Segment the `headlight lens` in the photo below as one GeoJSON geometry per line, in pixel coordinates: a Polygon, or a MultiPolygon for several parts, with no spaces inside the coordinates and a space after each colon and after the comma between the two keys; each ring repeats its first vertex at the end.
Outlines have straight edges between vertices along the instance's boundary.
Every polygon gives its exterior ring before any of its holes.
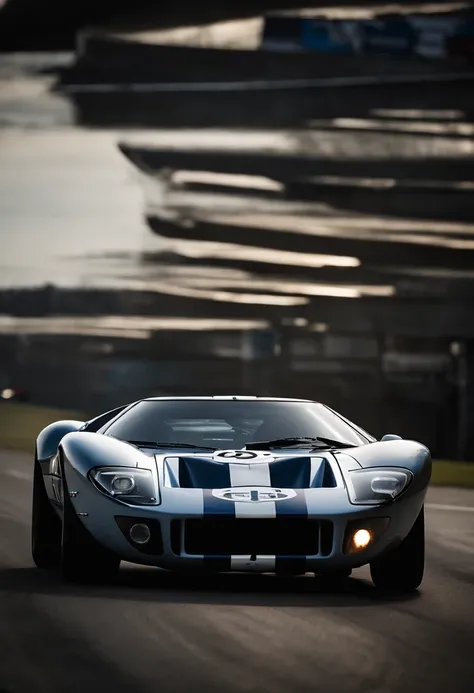
{"type": "Polygon", "coordinates": [[[111,467],[93,469],[90,473],[91,478],[96,486],[102,491],[118,500],[134,505],[157,505],[159,502],[157,483],[151,470],[146,469],[119,467],[115,468],[111,467]]]}
{"type": "Polygon", "coordinates": [[[390,502],[397,498],[408,486],[413,478],[413,474],[408,470],[397,468],[376,468],[355,470],[350,472],[347,477],[347,485],[350,499],[353,504],[377,504],[390,502]]]}

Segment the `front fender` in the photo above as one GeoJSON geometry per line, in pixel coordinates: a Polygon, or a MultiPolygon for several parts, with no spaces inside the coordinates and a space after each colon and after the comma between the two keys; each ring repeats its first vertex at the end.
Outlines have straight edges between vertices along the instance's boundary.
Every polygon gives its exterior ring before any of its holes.
{"type": "Polygon", "coordinates": [[[363,468],[380,467],[403,467],[410,470],[414,475],[414,480],[404,496],[413,494],[427,489],[431,478],[432,468],[431,454],[428,448],[420,443],[409,440],[392,440],[390,441],[381,441],[362,446],[351,452],[363,468]]]}
{"type": "Polygon", "coordinates": [[[50,424],[41,431],[37,437],[36,442],[37,457],[40,462],[48,459],[55,455],[59,445],[63,438],[69,433],[78,431],[84,425],[84,421],[68,420],[62,420],[50,424]]]}
{"type": "Polygon", "coordinates": [[[96,467],[110,466],[139,467],[153,469],[155,464],[153,455],[148,455],[130,444],[115,438],[91,432],[72,432],[65,436],[61,443],[62,456],[67,465],[83,477],[87,477],[90,470],[96,467]]]}

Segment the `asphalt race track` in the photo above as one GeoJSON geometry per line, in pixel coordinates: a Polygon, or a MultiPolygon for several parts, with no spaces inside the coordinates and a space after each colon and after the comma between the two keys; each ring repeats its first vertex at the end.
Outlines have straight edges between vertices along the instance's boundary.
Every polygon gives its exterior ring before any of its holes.
{"type": "Polygon", "coordinates": [[[228,575],[206,582],[124,564],[118,582],[108,587],[79,587],[60,584],[55,577],[34,569],[29,552],[31,476],[31,460],[27,454],[0,453],[0,693],[90,693],[94,691],[188,693],[196,691],[240,693],[262,692],[287,693],[302,691],[385,693],[460,693],[474,690],[474,492],[445,489],[430,491],[427,514],[428,532],[427,575],[419,595],[399,598],[376,594],[365,569],[356,572],[343,592],[324,592],[311,576],[286,580],[265,576],[228,575]]]}

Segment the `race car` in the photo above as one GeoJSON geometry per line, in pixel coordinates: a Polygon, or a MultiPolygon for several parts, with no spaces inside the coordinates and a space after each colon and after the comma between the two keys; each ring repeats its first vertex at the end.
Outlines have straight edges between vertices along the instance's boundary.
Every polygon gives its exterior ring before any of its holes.
{"type": "Polygon", "coordinates": [[[77,582],[105,581],[114,577],[122,561],[179,571],[207,574],[232,571],[302,575],[310,572],[329,582],[344,580],[354,569],[369,563],[373,583],[383,590],[414,591],[421,585],[424,568],[424,501],[431,474],[431,452],[424,445],[389,434],[379,440],[324,404],[308,400],[242,396],[209,397],[150,397],[112,410],[86,422],[67,420],[50,424],[39,433],[36,442],[32,520],[32,556],[38,568],[59,569],[63,580],[77,582]]]}

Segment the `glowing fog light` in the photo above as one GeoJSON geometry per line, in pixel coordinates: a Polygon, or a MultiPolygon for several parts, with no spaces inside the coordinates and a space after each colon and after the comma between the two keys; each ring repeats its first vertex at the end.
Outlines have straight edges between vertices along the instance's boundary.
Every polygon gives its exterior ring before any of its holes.
{"type": "Polygon", "coordinates": [[[372,534],[369,530],[365,529],[359,529],[353,534],[352,542],[354,549],[359,550],[366,548],[370,543],[372,539],[372,534]]]}
{"type": "Polygon", "coordinates": [[[142,545],[148,543],[151,537],[151,533],[150,528],[145,524],[139,523],[133,525],[130,529],[129,533],[130,537],[134,543],[142,545]]]}
{"type": "Polygon", "coordinates": [[[344,538],[343,551],[344,554],[356,554],[363,551],[369,547],[374,546],[384,535],[390,523],[390,518],[384,517],[377,517],[375,518],[366,518],[350,522],[347,526],[344,538]]]}

